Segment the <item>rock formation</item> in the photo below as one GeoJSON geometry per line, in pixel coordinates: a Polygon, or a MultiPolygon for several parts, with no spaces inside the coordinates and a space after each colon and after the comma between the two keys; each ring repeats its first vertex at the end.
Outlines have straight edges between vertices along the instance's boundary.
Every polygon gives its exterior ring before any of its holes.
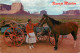
{"type": "Polygon", "coordinates": [[[39,12],[35,12],[31,14],[37,15],[41,14],[39,12]]]}
{"type": "Polygon", "coordinates": [[[13,3],[10,7],[10,5],[5,5],[5,6],[0,4],[0,14],[31,14],[25,11],[24,10],[22,3],[16,2],[17,3],[13,3]],[[4,6],[4,7],[3,8],[3,6],[4,6]],[[7,6],[8,6],[8,7],[7,8],[7,6]]]}
{"type": "Polygon", "coordinates": [[[63,11],[63,15],[80,15],[80,10],[70,10],[68,11],[63,11]]]}
{"type": "Polygon", "coordinates": [[[46,14],[47,14],[47,11],[44,10],[40,11],[40,13],[41,15],[46,14]]]}
{"type": "Polygon", "coordinates": [[[12,10],[11,9],[11,5],[0,4],[0,11],[12,10]]]}

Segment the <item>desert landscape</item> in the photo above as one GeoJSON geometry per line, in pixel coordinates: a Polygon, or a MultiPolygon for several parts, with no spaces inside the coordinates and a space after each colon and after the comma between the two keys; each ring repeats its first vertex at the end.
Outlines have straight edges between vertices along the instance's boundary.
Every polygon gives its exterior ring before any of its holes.
{"type": "MultiPolygon", "coordinates": [[[[79,26],[79,28],[77,36],[77,43],[76,48],[73,47],[74,43],[74,41],[72,36],[70,33],[67,37],[69,38],[64,38],[61,44],[57,46],[59,47],[57,51],[54,51],[53,46],[54,48],[54,46],[50,44],[48,40],[39,42],[38,40],[36,44],[35,43],[35,48],[31,50],[30,50],[28,46],[30,45],[25,43],[23,44],[19,47],[8,47],[5,43],[3,39],[3,34],[0,33],[0,41],[1,45],[0,43],[1,51],[0,49],[1,53],[23,53],[21,52],[26,53],[45,53],[43,52],[48,53],[76,53],[80,52],[80,40],[79,42],[80,38],[80,16],[73,16],[69,15],[71,16],[67,15],[68,16],[64,15],[65,16],[61,15],[48,15],[51,17],[59,21],[64,22],[77,22],[79,26]]],[[[27,23],[27,19],[31,18],[33,22],[34,23],[38,23],[39,21],[42,17],[42,15],[0,15],[0,22],[3,20],[8,20],[6,19],[17,21],[15,22],[22,23],[27,23]]]]}
{"type": "MultiPolygon", "coordinates": [[[[50,17],[54,19],[63,22],[61,23],[68,22],[76,22],[78,25],[79,26],[77,36],[76,46],[74,49],[73,45],[74,47],[74,41],[72,35],[70,34],[67,35],[67,38],[64,38],[62,42],[58,45],[58,50],[55,51],[53,48],[55,47],[49,43],[49,40],[45,40],[39,41],[37,39],[37,43],[33,46],[35,46],[35,48],[31,50],[29,48],[29,44],[25,43],[24,42],[21,46],[17,47],[8,47],[5,43],[3,39],[3,34],[4,36],[3,32],[2,34],[0,30],[0,53],[80,53],[80,10],[70,10],[68,11],[64,11],[63,14],[59,15],[49,15],[50,17]]],[[[41,19],[43,14],[47,14],[48,13],[44,10],[40,11],[40,13],[36,12],[35,12],[31,14],[30,13],[28,10],[26,13],[26,10],[25,12],[22,4],[18,2],[19,3],[14,3],[11,5],[0,4],[0,22],[4,21],[5,20],[12,20],[20,24],[23,23],[27,23],[27,21],[30,17],[31,18],[33,23],[38,23],[40,19],[41,19]]],[[[44,25],[44,27],[46,26],[48,25],[44,25]]]]}

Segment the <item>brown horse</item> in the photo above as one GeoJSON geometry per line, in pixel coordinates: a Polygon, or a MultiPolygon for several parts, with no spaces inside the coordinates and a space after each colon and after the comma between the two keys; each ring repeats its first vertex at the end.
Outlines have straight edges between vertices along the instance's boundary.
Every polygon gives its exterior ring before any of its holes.
{"type": "MultiPolygon", "coordinates": [[[[46,16],[45,13],[40,21],[39,27],[43,26],[43,24],[48,23],[46,24],[50,27],[52,34],[54,34],[55,41],[55,45],[54,49],[57,50],[58,46],[58,41],[59,35],[66,35],[70,33],[71,33],[74,39],[75,40],[77,39],[77,37],[78,25],[74,22],[69,22],[63,23],[59,21],[55,20],[51,18],[47,15],[46,16]]],[[[74,45],[75,45],[75,44],[74,43],[74,45]]],[[[75,41],[74,41],[74,42],[75,42],[75,41]]]]}

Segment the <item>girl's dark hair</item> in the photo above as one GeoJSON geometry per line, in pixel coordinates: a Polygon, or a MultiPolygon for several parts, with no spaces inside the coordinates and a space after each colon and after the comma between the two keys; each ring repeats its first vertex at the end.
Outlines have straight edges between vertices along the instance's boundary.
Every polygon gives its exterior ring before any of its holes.
{"type": "Polygon", "coordinates": [[[28,19],[28,22],[32,20],[30,19],[28,19]]]}

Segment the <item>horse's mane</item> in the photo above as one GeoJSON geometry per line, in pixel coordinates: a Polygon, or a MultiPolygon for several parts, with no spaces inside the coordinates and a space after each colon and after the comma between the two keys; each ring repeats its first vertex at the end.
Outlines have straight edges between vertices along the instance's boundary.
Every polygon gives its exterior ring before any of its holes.
{"type": "Polygon", "coordinates": [[[57,25],[61,24],[61,22],[56,20],[54,20],[54,19],[49,17],[50,20],[52,21],[53,25],[57,25]]]}
{"type": "Polygon", "coordinates": [[[62,22],[56,20],[52,18],[47,15],[44,14],[43,16],[45,16],[49,18],[53,24],[54,25],[58,25],[62,23],[62,22]]]}

